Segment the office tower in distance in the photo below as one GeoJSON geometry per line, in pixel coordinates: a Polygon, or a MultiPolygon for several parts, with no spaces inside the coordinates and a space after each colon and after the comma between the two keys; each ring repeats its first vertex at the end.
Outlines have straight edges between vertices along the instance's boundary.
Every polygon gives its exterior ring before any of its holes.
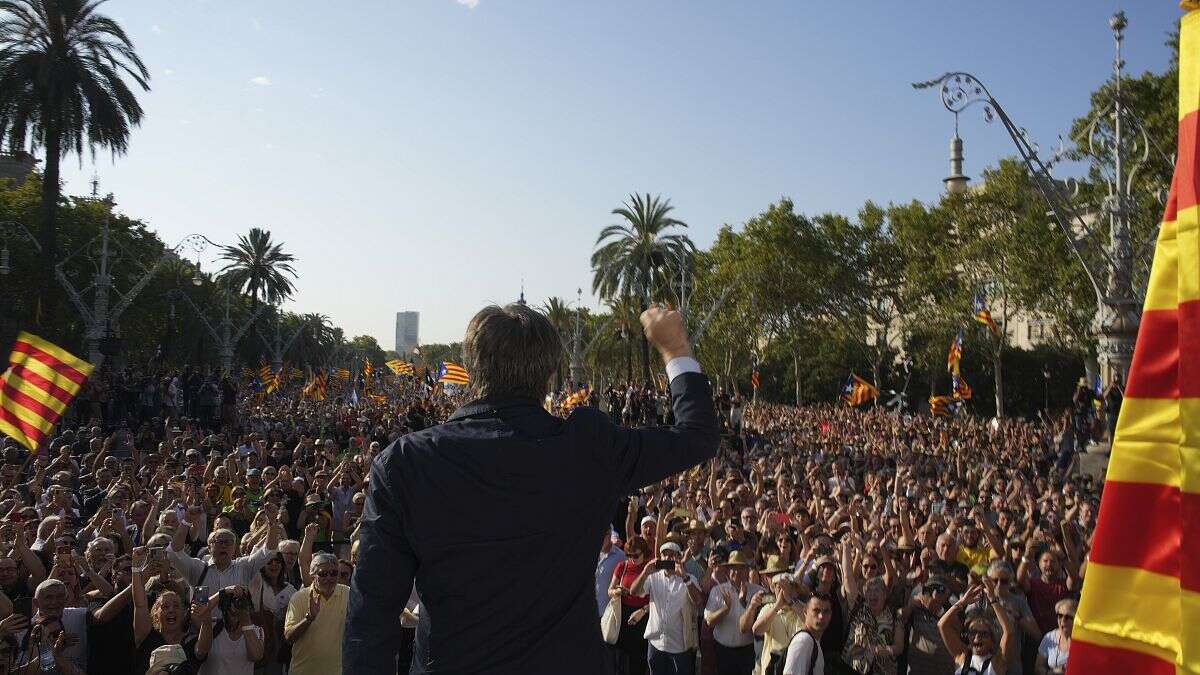
{"type": "Polygon", "coordinates": [[[419,311],[402,311],[396,313],[395,334],[395,350],[400,356],[410,355],[419,344],[419,311]]]}

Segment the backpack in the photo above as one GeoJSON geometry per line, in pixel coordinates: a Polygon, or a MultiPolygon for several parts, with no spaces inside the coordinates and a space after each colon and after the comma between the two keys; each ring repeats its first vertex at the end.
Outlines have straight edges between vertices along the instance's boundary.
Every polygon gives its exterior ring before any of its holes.
{"type": "MultiPolygon", "coordinates": [[[[786,661],[786,657],[788,649],[772,652],[767,666],[764,675],[783,675],[786,661]]],[[[794,635],[789,642],[788,648],[790,649],[791,644],[800,634],[807,634],[814,640],[814,648],[810,656],[807,673],[812,675],[820,653],[820,641],[817,636],[807,629],[803,629],[794,635]]]]}

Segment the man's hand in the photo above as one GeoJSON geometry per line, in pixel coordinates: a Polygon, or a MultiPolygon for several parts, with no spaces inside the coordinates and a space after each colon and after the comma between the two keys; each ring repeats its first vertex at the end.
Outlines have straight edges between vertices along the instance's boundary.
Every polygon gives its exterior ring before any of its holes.
{"type": "Polygon", "coordinates": [[[668,310],[659,304],[653,304],[642,313],[640,319],[645,334],[648,340],[659,352],[665,364],[676,357],[691,357],[692,353],[682,315],[678,311],[668,310]]]}
{"type": "Polygon", "coordinates": [[[310,622],[315,621],[321,609],[321,599],[320,595],[314,588],[310,594],[309,599],[309,607],[305,618],[310,622]]]}

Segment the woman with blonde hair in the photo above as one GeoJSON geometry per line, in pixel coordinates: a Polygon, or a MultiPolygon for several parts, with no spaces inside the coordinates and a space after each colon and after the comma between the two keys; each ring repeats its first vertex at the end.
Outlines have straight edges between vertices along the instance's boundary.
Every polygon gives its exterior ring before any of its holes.
{"type": "Polygon", "coordinates": [[[1073,623],[1078,604],[1076,600],[1067,598],[1058,601],[1054,606],[1058,628],[1045,634],[1039,646],[1035,670],[1037,675],[1054,675],[1065,673],[1069,654],[1072,637],[1073,623]]]}
{"type": "Polygon", "coordinates": [[[134,632],[134,646],[137,656],[134,675],[141,675],[148,671],[151,653],[160,646],[173,644],[182,646],[189,660],[198,665],[206,659],[212,644],[212,630],[211,611],[207,602],[193,604],[189,613],[181,596],[172,589],[160,592],[151,607],[148,603],[145,574],[154,571],[164,563],[158,562],[146,562],[147,550],[143,548],[134,551],[131,586],[134,606],[133,624],[134,632]]]}

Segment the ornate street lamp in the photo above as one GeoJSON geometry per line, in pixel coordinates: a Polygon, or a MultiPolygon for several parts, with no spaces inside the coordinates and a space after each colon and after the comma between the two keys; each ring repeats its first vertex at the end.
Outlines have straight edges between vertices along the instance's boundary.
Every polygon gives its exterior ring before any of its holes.
{"type": "MultiPolygon", "coordinates": [[[[938,87],[944,106],[955,115],[978,103],[987,122],[1000,121],[1012,140],[1033,181],[1049,209],[1048,213],[1069,243],[1096,296],[1097,307],[1091,330],[1097,338],[1098,357],[1106,382],[1116,373],[1126,375],[1130,366],[1145,293],[1144,282],[1134,283],[1135,258],[1147,269],[1157,232],[1156,226],[1135,247],[1131,232],[1131,214],[1137,202],[1131,196],[1133,177],[1149,159],[1153,146],[1143,125],[1123,102],[1121,48],[1127,20],[1123,12],[1118,12],[1108,21],[1115,40],[1116,56],[1113,66],[1114,91],[1112,104],[1094,117],[1086,129],[1087,151],[1094,157],[1111,157],[1113,173],[1103,179],[1109,195],[1092,209],[1108,218],[1085,218],[1073,201],[1079,190],[1051,176],[1050,167],[1065,155],[1062,149],[1045,162],[1023,128],[1017,126],[978,78],[966,72],[950,72],[936,79],[911,85],[918,89],[938,87]],[[1112,120],[1111,133],[1100,126],[1106,117],[1112,120]]],[[[1076,143],[1084,146],[1082,137],[1076,143]]]]}

